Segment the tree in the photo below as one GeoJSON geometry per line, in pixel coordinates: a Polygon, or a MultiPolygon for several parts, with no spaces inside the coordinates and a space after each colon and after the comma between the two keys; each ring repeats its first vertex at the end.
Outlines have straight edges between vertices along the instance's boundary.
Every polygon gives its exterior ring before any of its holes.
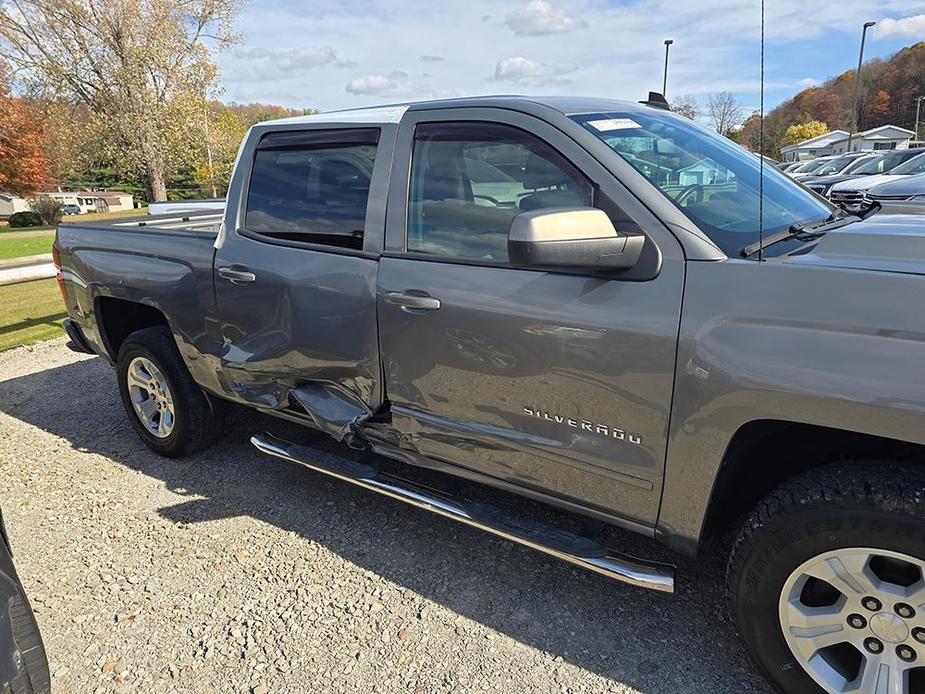
{"type": "Polygon", "coordinates": [[[31,196],[42,186],[48,182],[50,165],[43,148],[43,120],[38,112],[21,99],[12,96],[5,72],[0,69],[0,190],[22,196],[31,196]]]}
{"type": "Polygon", "coordinates": [[[695,97],[690,94],[686,94],[671,100],[670,104],[672,112],[673,111],[694,121],[699,115],[699,105],[695,97]]]}
{"type": "Polygon", "coordinates": [[[803,141],[829,132],[828,124],[815,120],[807,120],[803,122],[791,125],[786,129],[782,144],[784,146],[798,143],[803,141]]]}
{"type": "Polygon", "coordinates": [[[60,221],[63,215],[63,207],[60,202],[48,196],[43,195],[35,198],[29,201],[29,206],[32,212],[39,216],[43,224],[48,225],[57,225],[60,221]]]}
{"type": "Polygon", "coordinates": [[[870,127],[875,127],[886,122],[890,111],[890,105],[891,99],[890,94],[883,90],[878,90],[874,96],[866,103],[864,110],[864,118],[863,123],[859,124],[859,132],[865,124],[877,124],[870,127]]]}
{"type": "Polygon", "coordinates": [[[739,104],[731,93],[723,91],[719,93],[710,95],[708,99],[708,113],[714,128],[720,134],[726,136],[741,122],[745,109],[739,104]]]}
{"type": "Polygon", "coordinates": [[[201,139],[202,130],[199,126],[205,96],[215,90],[216,68],[211,57],[237,39],[231,26],[238,9],[238,0],[8,0],[0,6],[0,51],[24,77],[31,88],[47,95],[68,96],[86,105],[106,127],[110,150],[124,170],[141,169],[151,200],[166,200],[166,177],[189,154],[174,145],[194,146],[196,135],[201,139]]]}

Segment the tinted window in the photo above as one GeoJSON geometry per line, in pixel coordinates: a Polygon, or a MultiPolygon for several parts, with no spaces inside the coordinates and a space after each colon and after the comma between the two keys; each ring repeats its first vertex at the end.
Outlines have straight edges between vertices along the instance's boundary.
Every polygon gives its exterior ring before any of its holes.
{"type": "Polygon", "coordinates": [[[925,172],[925,153],[913,157],[891,170],[890,173],[900,175],[904,175],[917,174],[925,172]]]}
{"type": "Polygon", "coordinates": [[[245,228],[250,232],[276,239],[314,243],[362,250],[366,210],[378,135],[375,129],[341,131],[287,131],[271,134],[262,139],[256,152],[247,199],[245,228]]]}
{"type": "Polygon", "coordinates": [[[513,127],[488,123],[420,124],[416,129],[412,160],[407,249],[414,252],[503,262],[508,260],[507,239],[512,220],[519,212],[552,207],[589,206],[593,204],[593,190],[589,182],[559,154],[534,136],[513,127]]]}
{"type": "MultiPolygon", "coordinates": [[[[702,230],[729,256],[736,256],[746,246],[758,240],[760,224],[766,236],[796,225],[812,224],[828,219],[835,209],[772,166],[763,166],[763,184],[760,185],[759,158],[727,139],[673,113],[651,109],[625,113],[605,113],[572,117],[639,172],[702,230]]],[[[787,244],[777,244],[772,248],[774,253],[788,250],[787,244]]]]}

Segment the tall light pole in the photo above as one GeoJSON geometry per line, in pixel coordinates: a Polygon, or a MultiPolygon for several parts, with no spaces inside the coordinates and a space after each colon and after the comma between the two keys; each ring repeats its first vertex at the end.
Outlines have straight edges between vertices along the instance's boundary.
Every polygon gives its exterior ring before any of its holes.
{"type": "Polygon", "coordinates": [[[919,121],[921,102],[925,100],[925,96],[918,96],[916,99],[916,107],[915,130],[915,138],[917,142],[921,141],[919,134],[919,121]]]}
{"type": "Polygon", "coordinates": [[[666,96],[667,80],[668,63],[669,53],[669,47],[673,44],[673,40],[669,39],[664,41],[665,49],[664,71],[663,78],[663,86],[662,95],[666,96]]]}
{"type": "MultiPolygon", "coordinates": [[[[855,79],[855,84],[852,117],[853,128],[858,130],[858,105],[860,81],[860,76],[862,64],[867,29],[875,25],[877,22],[870,21],[863,24],[862,37],[860,47],[858,66],[855,79]]],[[[848,142],[847,140],[846,152],[851,152],[852,133],[849,128],[848,142]]]]}

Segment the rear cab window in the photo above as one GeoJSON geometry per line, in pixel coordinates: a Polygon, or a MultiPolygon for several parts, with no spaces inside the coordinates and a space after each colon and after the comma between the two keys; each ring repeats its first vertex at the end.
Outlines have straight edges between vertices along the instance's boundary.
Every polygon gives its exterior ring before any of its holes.
{"type": "Polygon", "coordinates": [[[300,242],[362,251],[368,199],[379,136],[379,128],[351,128],[346,129],[290,130],[269,133],[261,138],[255,152],[246,199],[244,229],[252,238],[286,242],[300,242]]]}

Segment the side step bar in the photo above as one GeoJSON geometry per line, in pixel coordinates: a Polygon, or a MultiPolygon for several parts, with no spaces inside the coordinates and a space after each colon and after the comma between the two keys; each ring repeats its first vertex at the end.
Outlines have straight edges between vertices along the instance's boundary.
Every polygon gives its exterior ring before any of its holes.
{"type": "Polygon", "coordinates": [[[668,593],[674,593],[674,569],[671,565],[646,561],[613,552],[591,539],[558,529],[541,522],[519,517],[501,508],[479,503],[461,501],[405,480],[382,474],[373,466],[344,459],[333,461],[320,461],[312,448],[284,441],[268,433],[251,436],[251,443],[262,452],[292,462],[494,534],[630,585],[668,593]]]}

